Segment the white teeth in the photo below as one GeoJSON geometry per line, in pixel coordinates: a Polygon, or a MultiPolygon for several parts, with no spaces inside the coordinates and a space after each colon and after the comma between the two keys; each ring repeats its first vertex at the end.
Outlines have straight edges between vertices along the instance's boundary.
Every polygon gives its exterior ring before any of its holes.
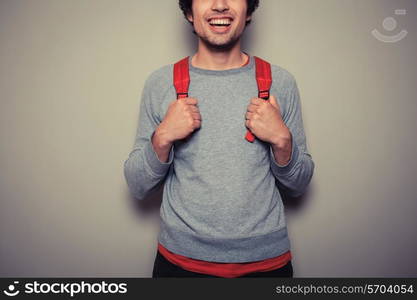
{"type": "Polygon", "coordinates": [[[212,19],[211,21],[210,19],[210,24],[213,25],[229,25],[231,24],[231,20],[229,19],[212,19]]]}

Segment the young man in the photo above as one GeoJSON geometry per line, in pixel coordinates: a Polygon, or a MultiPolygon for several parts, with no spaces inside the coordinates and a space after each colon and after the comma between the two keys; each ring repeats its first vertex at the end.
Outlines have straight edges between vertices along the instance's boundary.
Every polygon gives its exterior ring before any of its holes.
{"type": "Polygon", "coordinates": [[[297,196],[303,194],[313,175],[314,165],[311,155],[307,151],[298,90],[295,80],[289,71],[272,64],[272,83],[269,100],[256,98],[258,94],[254,57],[241,50],[241,36],[259,1],[241,0],[191,0],[178,2],[198,38],[198,52],[188,58],[190,82],[189,87],[189,97],[178,99],[173,83],[173,64],[165,66],[150,74],[145,84],[141,101],[138,129],[134,147],[124,165],[125,176],[132,195],[138,199],[143,199],[164,181],[163,199],[160,211],[161,225],[158,237],[158,248],[152,277],[293,277],[290,248],[281,193],[297,196]],[[249,129],[256,139],[249,143],[245,136],[249,129]]]}

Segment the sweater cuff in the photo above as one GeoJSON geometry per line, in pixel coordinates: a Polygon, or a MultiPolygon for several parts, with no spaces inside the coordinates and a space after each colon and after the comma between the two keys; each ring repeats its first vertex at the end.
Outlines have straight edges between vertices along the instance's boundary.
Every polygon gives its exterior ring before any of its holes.
{"type": "Polygon", "coordinates": [[[170,152],[169,153],[168,162],[164,162],[160,161],[155,150],[154,150],[152,142],[152,138],[155,132],[153,132],[144,150],[146,161],[148,165],[150,168],[150,170],[153,174],[154,175],[158,177],[163,176],[165,175],[170,166],[173,161],[174,155],[174,146],[171,146],[170,152]]]}
{"type": "Polygon", "coordinates": [[[270,146],[271,163],[271,167],[274,174],[279,175],[285,175],[291,172],[295,165],[296,165],[299,155],[299,150],[294,138],[292,140],[292,151],[291,156],[289,162],[285,165],[280,165],[276,162],[272,146],[270,146]]]}

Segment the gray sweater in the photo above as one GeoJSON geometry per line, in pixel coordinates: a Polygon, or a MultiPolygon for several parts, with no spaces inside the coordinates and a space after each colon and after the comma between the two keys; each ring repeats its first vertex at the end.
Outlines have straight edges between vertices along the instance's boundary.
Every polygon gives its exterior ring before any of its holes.
{"type": "Polygon", "coordinates": [[[215,262],[250,262],[278,256],[289,250],[290,246],[281,193],[297,196],[303,194],[313,175],[314,163],[307,149],[298,90],[294,77],[287,70],[271,64],[273,81],[270,92],[275,96],[280,107],[283,121],[292,133],[293,139],[291,159],[286,166],[277,165],[270,144],[257,139],[252,144],[246,140],[245,114],[251,98],[257,96],[254,59],[251,55],[249,63],[241,68],[217,71],[197,68],[190,64],[190,79],[189,96],[198,99],[198,106],[202,120],[201,127],[188,138],[174,143],[166,163],[159,160],[152,146],[151,138],[156,128],[164,118],[170,102],[177,97],[173,83],[173,65],[167,65],[153,72],[146,80],[142,94],[137,132],[133,149],[124,163],[124,173],[131,195],[139,200],[144,199],[164,181],[163,197],[160,210],[161,222],[158,240],[163,246],[174,253],[196,259],[215,262]]]}

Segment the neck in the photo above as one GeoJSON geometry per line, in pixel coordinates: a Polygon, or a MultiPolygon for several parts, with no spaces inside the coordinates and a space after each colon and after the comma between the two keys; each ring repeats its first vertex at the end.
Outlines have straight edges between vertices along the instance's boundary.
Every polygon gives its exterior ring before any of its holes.
{"type": "Polygon", "coordinates": [[[192,65],[199,68],[210,70],[224,70],[236,68],[241,67],[245,63],[247,59],[247,55],[242,52],[239,41],[230,49],[222,51],[211,49],[204,44],[205,43],[200,40],[199,39],[198,50],[191,60],[192,65]]]}

